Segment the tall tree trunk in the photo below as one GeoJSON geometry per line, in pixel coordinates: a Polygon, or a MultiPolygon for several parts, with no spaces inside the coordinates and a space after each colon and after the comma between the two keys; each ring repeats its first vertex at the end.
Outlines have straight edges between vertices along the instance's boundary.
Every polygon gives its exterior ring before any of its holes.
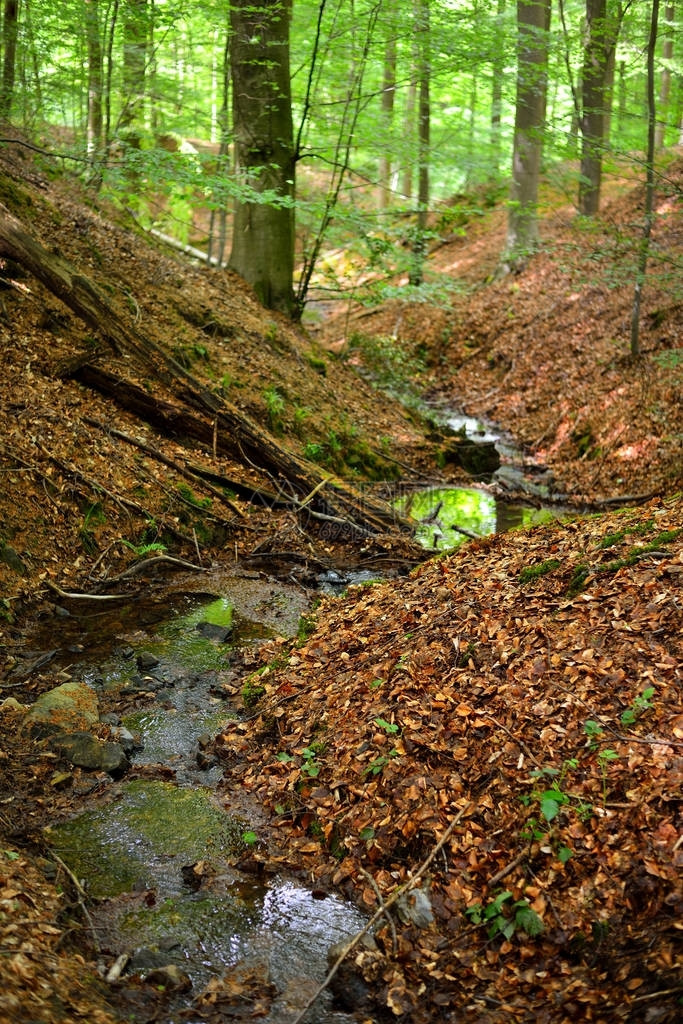
{"type": "Polygon", "coordinates": [[[494,50],[492,58],[492,80],[490,130],[490,143],[491,155],[490,168],[488,178],[495,179],[498,175],[500,167],[501,147],[501,127],[503,82],[505,59],[505,52],[499,41],[503,38],[503,25],[505,13],[506,0],[497,0],[496,20],[497,36],[493,43],[494,50]]]}
{"type": "Polygon", "coordinates": [[[392,128],[396,85],[396,75],[397,41],[393,22],[389,27],[389,36],[386,41],[385,47],[381,105],[381,121],[384,138],[379,162],[378,177],[378,206],[381,211],[388,207],[391,187],[391,173],[392,169],[390,141],[392,128]]]}
{"type": "Polygon", "coordinates": [[[658,112],[658,118],[655,131],[655,149],[659,149],[664,146],[671,91],[671,67],[673,56],[674,28],[674,3],[664,5],[664,35],[662,47],[662,67],[660,81],[658,112]]]}
{"type": "Polygon", "coordinates": [[[409,274],[409,283],[414,286],[422,285],[427,244],[426,235],[430,194],[429,187],[430,117],[430,84],[431,64],[430,15],[429,0],[418,0],[417,17],[417,28],[420,50],[419,68],[418,117],[418,198],[416,225],[412,249],[412,259],[409,274]]]}
{"type": "Polygon", "coordinates": [[[654,213],[654,167],[656,114],[655,91],[655,56],[658,24],[659,0],[652,0],[651,20],[647,52],[647,89],[648,121],[646,170],[646,190],[643,233],[641,241],[634,293],[631,321],[631,356],[635,359],[640,353],[640,340],[639,335],[642,292],[645,283],[646,271],[654,213]]]}
{"type": "Polygon", "coordinates": [[[295,162],[289,65],[289,31],[291,0],[243,0],[231,8],[231,64],[236,170],[242,185],[242,193],[236,198],[230,266],[251,284],[263,305],[291,316],[295,313],[293,287],[295,162]]]}
{"type": "Polygon", "coordinates": [[[608,80],[610,71],[610,59],[614,50],[619,21],[608,14],[607,0],[586,0],[586,32],[582,81],[582,102],[581,123],[582,145],[578,203],[580,212],[586,216],[594,216],[599,209],[602,173],[602,156],[605,146],[607,113],[609,94],[608,80]]]}
{"type": "Polygon", "coordinates": [[[551,0],[517,0],[518,50],[517,88],[511,190],[506,247],[503,259],[504,269],[511,269],[522,263],[538,244],[537,202],[543,144],[547,90],[547,72],[551,0]]]}
{"type": "Polygon", "coordinates": [[[16,51],[18,35],[19,15],[19,0],[5,0],[3,11],[2,42],[3,46],[3,53],[2,80],[0,86],[0,117],[6,119],[10,116],[14,91],[16,67],[16,51]]]}
{"type": "Polygon", "coordinates": [[[101,152],[103,131],[103,55],[100,31],[100,16],[98,0],[85,0],[85,19],[88,57],[88,92],[87,115],[87,151],[94,158],[101,152]]]}
{"type": "Polygon", "coordinates": [[[144,109],[148,35],[148,0],[124,0],[123,11],[123,95],[124,105],[118,120],[119,129],[128,129],[141,122],[144,109]]]}

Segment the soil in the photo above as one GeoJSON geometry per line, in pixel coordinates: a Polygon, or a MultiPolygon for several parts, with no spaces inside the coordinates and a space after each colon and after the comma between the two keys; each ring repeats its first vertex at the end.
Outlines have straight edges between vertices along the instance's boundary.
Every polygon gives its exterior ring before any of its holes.
{"type": "MultiPolygon", "coordinates": [[[[199,381],[269,430],[276,441],[381,498],[398,479],[463,480],[463,472],[441,465],[439,445],[421,419],[366,381],[378,337],[391,338],[404,356],[402,386],[497,423],[524,444],[529,463],[550,467],[556,493],[586,509],[635,508],[477,542],[419,568],[409,577],[325,603],[304,646],[273,643],[254,658],[267,692],[253,722],[215,741],[232,783],[258,795],[272,819],[264,828],[262,860],[304,870],[322,887],[339,887],[368,908],[389,902],[453,828],[425,875],[433,921],[422,927],[408,916],[380,929],[377,952],[357,955],[356,975],[364,977],[358,1019],[441,1020],[674,1020],[680,1008],[680,820],[676,818],[683,736],[680,578],[683,567],[683,305],[674,274],[683,253],[683,158],[674,154],[658,187],[652,263],[673,273],[649,277],[643,296],[641,358],[627,358],[632,292],[631,246],[642,215],[642,185],[614,178],[600,219],[584,224],[548,185],[541,251],[515,274],[495,279],[505,231],[503,206],[466,213],[458,234],[439,233],[428,266],[466,285],[446,304],[387,303],[376,309],[346,308],[309,333],[261,310],[244,284],[226,271],[201,267],[162,247],[122,214],[17,144],[0,152],[0,200],[44,246],[94,281],[125,323],[167,350],[199,381]],[[321,771],[312,786],[302,777],[303,752],[316,742],[321,771]]],[[[21,709],[62,679],[31,647],[34,629],[87,599],[163,585],[177,570],[229,562],[287,574],[305,585],[319,568],[353,563],[404,574],[423,559],[405,533],[391,529],[362,540],[341,525],[305,516],[306,502],[292,503],[288,484],[231,449],[152,427],[117,402],[74,378],[75,368],[87,361],[170,403],[178,397],[111,346],[19,266],[4,260],[0,317],[5,374],[0,383],[0,689],[4,698],[0,760],[0,949],[3,965],[2,1013],[15,1020],[65,1021],[164,1020],[164,1004],[150,988],[106,986],[97,977],[83,894],[45,849],[41,828],[74,807],[75,790],[58,785],[60,762],[20,731],[21,709]],[[277,495],[268,506],[245,500],[248,489],[277,495]]],[[[233,979],[199,1003],[206,1022],[249,1014],[248,986],[233,979]]]]}

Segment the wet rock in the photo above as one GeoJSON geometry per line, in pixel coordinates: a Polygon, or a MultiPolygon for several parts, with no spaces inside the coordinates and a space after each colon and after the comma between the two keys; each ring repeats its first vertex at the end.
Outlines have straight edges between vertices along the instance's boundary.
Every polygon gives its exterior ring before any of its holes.
{"type": "Polygon", "coordinates": [[[418,928],[426,929],[434,920],[430,897],[425,889],[416,888],[404,893],[396,900],[396,913],[403,924],[415,924],[418,928]]]}
{"type": "Polygon", "coordinates": [[[151,971],[145,976],[144,981],[148,984],[158,987],[163,987],[166,991],[181,992],[188,992],[192,987],[192,982],[188,974],[175,964],[168,964],[165,966],[156,968],[151,971]]]}
{"type": "Polygon", "coordinates": [[[51,749],[61,755],[73,765],[92,771],[104,771],[115,776],[123,774],[129,768],[129,761],[121,744],[100,740],[88,732],[75,732],[73,733],[60,733],[51,737],[50,744],[51,749]]]}
{"type": "Polygon", "coordinates": [[[136,751],[142,750],[144,745],[140,734],[132,732],[125,727],[121,726],[112,729],[112,740],[122,747],[127,756],[129,756],[136,751]]]}
{"type": "Polygon", "coordinates": [[[141,652],[137,657],[136,662],[138,669],[142,672],[146,672],[154,668],[159,665],[159,659],[150,652],[141,652]]]}
{"type": "MultiPolygon", "coordinates": [[[[354,949],[347,956],[338,969],[330,984],[330,989],[339,1008],[347,1012],[353,1012],[368,1008],[372,998],[372,990],[364,978],[362,969],[365,961],[379,958],[380,954],[374,937],[366,932],[361,938],[354,949]]],[[[327,959],[331,969],[348,944],[348,940],[342,940],[329,948],[327,959]]]]}
{"type": "Polygon", "coordinates": [[[228,626],[220,625],[206,621],[201,621],[196,624],[195,629],[207,638],[215,640],[219,642],[226,642],[232,636],[233,630],[232,626],[228,626]]]}
{"type": "Polygon", "coordinates": [[[85,731],[99,722],[99,711],[97,698],[93,690],[84,683],[74,682],[67,682],[41,695],[26,715],[23,726],[29,729],[32,734],[45,737],[57,732],[64,733],[85,731]]]}

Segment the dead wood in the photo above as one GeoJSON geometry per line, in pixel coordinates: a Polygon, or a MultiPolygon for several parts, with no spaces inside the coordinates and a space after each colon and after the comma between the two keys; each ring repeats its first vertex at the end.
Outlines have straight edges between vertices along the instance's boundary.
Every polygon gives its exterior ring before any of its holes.
{"type": "Polygon", "coordinates": [[[104,339],[113,352],[132,357],[141,376],[163,382],[180,402],[177,407],[150,394],[144,402],[142,389],[90,363],[79,367],[73,375],[90,386],[104,389],[129,410],[155,423],[159,429],[171,435],[192,437],[217,450],[231,451],[244,464],[256,467],[267,474],[281,492],[281,496],[297,509],[302,498],[315,492],[315,498],[307,508],[314,518],[322,517],[364,536],[411,529],[387,504],[366,494],[362,495],[341,479],[328,477],[318,466],[303,459],[282,445],[229,401],[206,388],[151,338],[125,324],[125,314],[114,307],[92,281],[63,259],[49,252],[4,205],[0,204],[0,254],[9,257],[26,269],[104,339]],[[115,379],[116,390],[110,390],[115,379]]]}

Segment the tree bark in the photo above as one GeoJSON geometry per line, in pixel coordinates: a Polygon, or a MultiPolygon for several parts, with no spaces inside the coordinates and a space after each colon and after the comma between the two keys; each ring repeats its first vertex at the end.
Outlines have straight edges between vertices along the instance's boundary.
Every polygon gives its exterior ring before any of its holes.
{"type": "Polygon", "coordinates": [[[103,125],[103,55],[100,33],[100,21],[98,0],[85,0],[85,20],[88,58],[88,89],[87,112],[87,149],[89,154],[97,155],[102,147],[103,125]]]}
{"type": "Polygon", "coordinates": [[[253,287],[260,302],[267,308],[278,310],[291,317],[295,312],[293,287],[295,162],[289,63],[289,29],[292,0],[243,0],[231,8],[231,63],[236,172],[242,185],[242,194],[236,198],[231,253],[229,265],[253,287]]]}
{"type": "Polygon", "coordinates": [[[10,115],[14,93],[19,12],[19,0],[5,0],[3,11],[3,20],[2,37],[4,53],[2,71],[2,80],[0,84],[0,117],[7,119],[10,115]]]}
{"type": "Polygon", "coordinates": [[[551,0],[517,0],[518,40],[518,68],[512,175],[507,237],[503,263],[510,269],[523,262],[538,246],[538,228],[537,207],[547,92],[547,72],[551,0]]]}
{"type": "Polygon", "coordinates": [[[609,17],[606,0],[586,0],[586,33],[582,79],[582,102],[581,125],[582,145],[578,203],[580,212],[586,216],[593,216],[599,211],[602,173],[602,156],[606,143],[606,127],[608,123],[609,80],[611,59],[615,46],[619,20],[609,17]]]}

